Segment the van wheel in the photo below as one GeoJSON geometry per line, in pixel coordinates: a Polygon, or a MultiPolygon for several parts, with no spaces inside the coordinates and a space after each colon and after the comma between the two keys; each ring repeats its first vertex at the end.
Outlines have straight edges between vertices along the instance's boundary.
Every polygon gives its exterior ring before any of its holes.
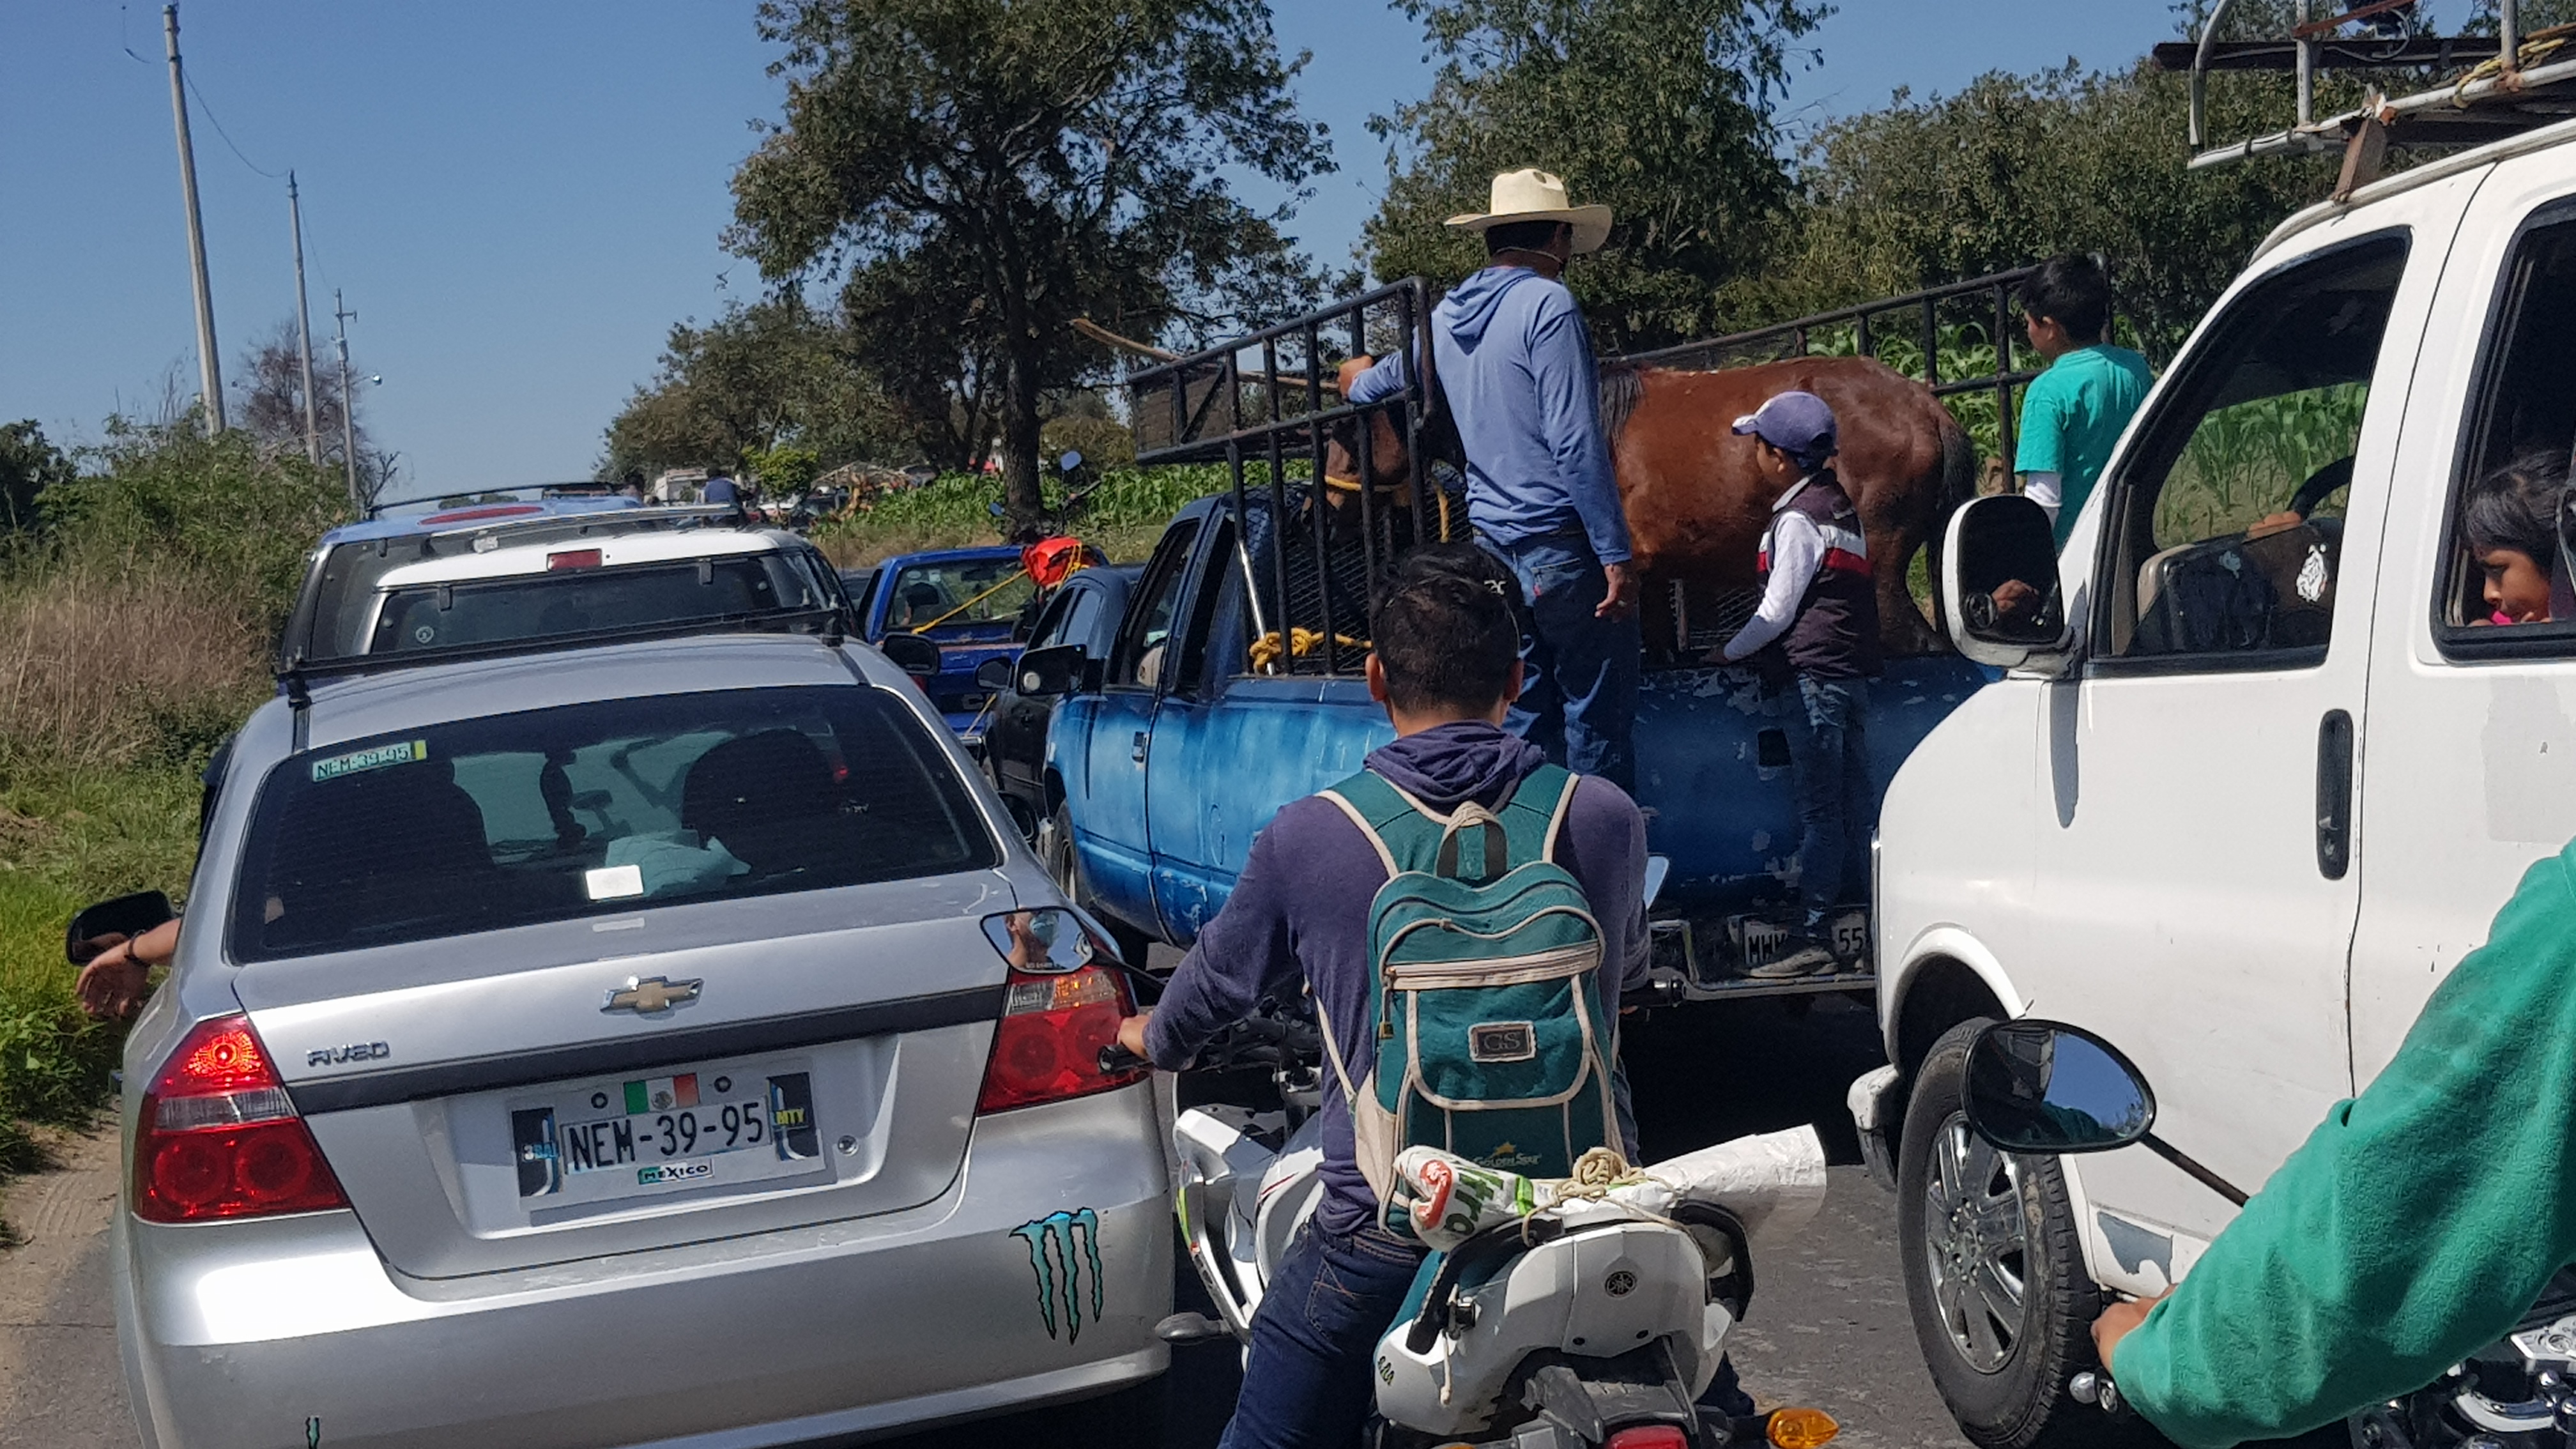
{"type": "Polygon", "coordinates": [[[1910,1312],[1930,1376],[1967,1438],[1986,1449],[2044,1449],[2153,1440],[2123,1432],[2138,1421],[2113,1419],[2067,1396],[2067,1380],[2094,1363],[2088,1332],[2104,1298],[2083,1264],[2077,1228],[2056,1159],[2002,1155],[1970,1132],[1963,1111],[1964,1062],[1969,1042],[1990,1021],[1977,1017],[1941,1036],[1918,1069],[1904,1122],[1899,1162],[1899,1241],[1910,1312]]]}
{"type": "Polygon", "coordinates": [[[1145,969],[1151,937],[1098,907],[1082,882],[1078,858],[1073,846],[1068,810],[1060,804],[1051,816],[1040,824],[1036,849],[1042,865],[1063,895],[1088,911],[1103,925],[1125,964],[1140,970],[1145,969]]]}

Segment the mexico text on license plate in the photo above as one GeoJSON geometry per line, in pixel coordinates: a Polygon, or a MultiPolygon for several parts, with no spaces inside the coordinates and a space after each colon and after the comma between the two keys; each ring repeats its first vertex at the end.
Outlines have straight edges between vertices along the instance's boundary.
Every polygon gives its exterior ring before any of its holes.
{"type": "MultiPolygon", "coordinates": [[[[1748,969],[1777,959],[1788,936],[1787,924],[1749,916],[1730,917],[1729,930],[1739,944],[1742,965],[1748,969]]],[[[1867,956],[1869,921],[1868,911],[1856,909],[1840,913],[1831,921],[1832,947],[1840,961],[1859,963],[1851,970],[1864,972],[1870,968],[1867,956]]]]}
{"type": "Polygon", "coordinates": [[[548,1091],[539,1099],[512,1102],[510,1112],[519,1194],[522,1201],[571,1204],[802,1174],[818,1169],[820,1137],[808,1071],[786,1069],[801,1063],[720,1064],[663,1075],[595,1080],[548,1091]]]}

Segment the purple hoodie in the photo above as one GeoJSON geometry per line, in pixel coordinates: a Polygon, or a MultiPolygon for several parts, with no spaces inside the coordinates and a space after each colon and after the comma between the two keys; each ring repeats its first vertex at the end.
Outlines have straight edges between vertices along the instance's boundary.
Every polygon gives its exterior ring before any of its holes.
{"type": "MultiPolygon", "coordinates": [[[[1311,796],[1283,807],[1253,843],[1248,862],[1224,908],[1205,927],[1152,1014],[1147,1045],[1157,1067],[1178,1069],[1219,1030],[1251,1014],[1263,998],[1284,999],[1309,983],[1356,1082],[1371,1069],[1376,1046],[1366,1026],[1372,973],[1367,947],[1367,912],[1388,874],[1359,828],[1334,804],[1311,796]]],[[[1600,991],[1614,1019],[1622,985],[1644,978],[1649,956],[1642,900],[1646,833],[1638,808],[1616,785],[1588,775],[1580,780],[1553,858],[1577,879],[1609,939],[1600,991]]],[[[1483,722],[1459,722],[1400,738],[1370,753],[1366,766],[1442,811],[1472,799],[1491,808],[1545,759],[1537,747],[1483,722]]],[[[1322,1119],[1324,1198],[1316,1213],[1320,1228],[1349,1233],[1376,1212],[1376,1199],[1356,1165],[1349,1105],[1327,1061],[1322,1119]]]]}

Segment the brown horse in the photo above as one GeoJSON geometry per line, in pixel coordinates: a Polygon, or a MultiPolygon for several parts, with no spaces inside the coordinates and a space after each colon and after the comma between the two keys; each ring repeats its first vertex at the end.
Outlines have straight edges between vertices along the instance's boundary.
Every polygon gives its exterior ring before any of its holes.
{"type": "MultiPolygon", "coordinates": [[[[1753,470],[1753,440],[1733,434],[1731,423],[1777,393],[1794,389],[1815,392],[1834,409],[1839,425],[1838,473],[1861,514],[1877,585],[1883,644],[1892,655],[1937,652],[1947,646],[1912,600],[1906,577],[1916,552],[1937,546],[1949,513],[1975,493],[1976,459],[1965,432],[1925,385],[1867,357],[1804,357],[1742,368],[1697,372],[1611,363],[1602,369],[1602,413],[1638,567],[1648,585],[1680,582],[1696,591],[1724,592],[1754,586],[1759,542],[1775,498],[1753,470]]],[[[1406,465],[1400,441],[1381,415],[1372,426],[1370,469],[1383,483],[1402,478],[1406,465]]],[[[1327,474],[1356,481],[1348,447],[1339,441],[1328,451],[1327,474]]],[[[1660,609],[1667,590],[1648,588],[1649,608],[1660,609]]],[[[1362,357],[1343,365],[1344,383],[1368,361],[1362,357]]]]}

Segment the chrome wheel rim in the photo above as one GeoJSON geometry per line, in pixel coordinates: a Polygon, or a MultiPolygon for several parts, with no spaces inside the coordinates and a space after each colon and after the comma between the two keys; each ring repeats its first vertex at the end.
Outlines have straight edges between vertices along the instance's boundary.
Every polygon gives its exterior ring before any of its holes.
{"type": "Polygon", "coordinates": [[[1923,1241],[1935,1309],[1955,1350],[1973,1370],[1991,1375],[2011,1359],[2025,1329],[2030,1262],[2029,1229],[2022,1201],[2020,1164],[1971,1133],[1963,1113],[1953,1113],[1937,1132],[1925,1191],[1923,1241]]]}

